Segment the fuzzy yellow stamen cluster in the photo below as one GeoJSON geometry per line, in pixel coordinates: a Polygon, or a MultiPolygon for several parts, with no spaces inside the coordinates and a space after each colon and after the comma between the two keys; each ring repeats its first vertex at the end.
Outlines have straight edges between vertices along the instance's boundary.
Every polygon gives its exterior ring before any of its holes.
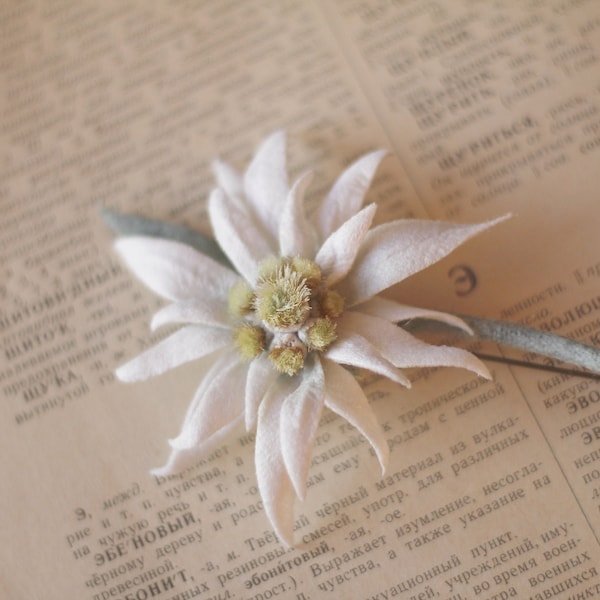
{"type": "Polygon", "coordinates": [[[319,302],[322,314],[332,319],[336,319],[343,313],[344,307],[344,301],[341,295],[337,292],[333,290],[326,290],[320,295],[319,302]]]}
{"type": "Polygon", "coordinates": [[[254,293],[248,284],[244,281],[239,281],[231,287],[229,294],[229,309],[232,314],[238,317],[245,317],[250,315],[254,309],[254,293]]]}
{"type": "Polygon", "coordinates": [[[244,360],[251,360],[255,358],[265,350],[266,344],[266,337],[265,332],[261,327],[253,325],[249,323],[245,323],[234,330],[234,341],[241,355],[244,360]]]}
{"type": "Polygon", "coordinates": [[[269,358],[277,371],[291,376],[294,375],[301,370],[304,365],[305,354],[302,348],[296,346],[294,347],[274,347],[269,354],[269,358]]]}
{"type": "Polygon", "coordinates": [[[321,270],[316,263],[308,259],[300,258],[293,258],[291,263],[292,268],[304,278],[307,286],[311,289],[315,289],[320,285],[322,278],[321,270]]]}
{"type": "Polygon", "coordinates": [[[308,343],[310,349],[321,351],[325,350],[337,337],[336,330],[336,323],[327,317],[316,319],[314,323],[307,329],[306,336],[308,343]]]}
{"type": "Polygon", "coordinates": [[[290,262],[283,259],[275,256],[271,256],[261,261],[258,267],[259,273],[259,281],[271,278],[276,276],[281,267],[290,262]]]}
{"type": "Polygon", "coordinates": [[[288,265],[285,265],[276,270],[275,274],[259,280],[255,293],[255,305],[258,316],[266,325],[275,330],[285,330],[299,327],[307,317],[310,311],[310,290],[301,274],[288,265]]]}
{"type": "Polygon", "coordinates": [[[315,262],[308,259],[293,257],[270,257],[260,263],[258,279],[254,291],[247,283],[240,281],[231,288],[229,295],[229,308],[232,315],[243,320],[243,324],[234,331],[234,340],[244,360],[251,360],[264,352],[268,352],[268,357],[277,371],[291,376],[296,374],[303,368],[307,351],[325,351],[336,339],[336,320],[344,311],[344,301],[338,293],[324,288],[321,269],[315,262]]]}

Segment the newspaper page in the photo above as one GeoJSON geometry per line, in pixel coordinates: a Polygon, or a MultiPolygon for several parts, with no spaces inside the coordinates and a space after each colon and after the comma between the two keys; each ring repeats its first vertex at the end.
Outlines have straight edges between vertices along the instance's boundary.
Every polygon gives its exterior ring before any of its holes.
{"type": "Polygon", "coordinates": [[[214,184],[209,162],[217,155],[243,170],[260,140],[277,128],[288,131],[291,177],[314,170],[309,200],[322,197],[343,168],[369,149],[390,148],[367,199],[378,203],[377,221],[414,217],[476,222],[511,212],[513,218],[469,243],[436,266],[389,291],[390,296],[416,305],[513,321],[598,344],[600,258],[597,237],[600,140],[600,9],[594,1],[490,2],[353,1],[127,2],[3,2],[0,7],[0,267],[1,519],[0,590],[4,598],[123,600],[385,598],[573,598],[599,595],[600,473],[600,392],[595,379],[489,362],[495,378],[489,382],[455,369],[415,371],[410,391],[373,376],[362,381],[386,435],[392,461],[383,479],[372,451],[357,431],[331,412],[323,417],[313,453],[306,501],[295,503],[295,548],[282,547],[264,514],[254,475],[253,435],[240,430],[185,476],[152,477],[148,470],[163,464],[203,372],[193,363],[141,384],[123,384],[114,379],[114,369],[169,333],[149,330],[150,317],[164,303],[130,276],[112,249],[113,237],[98,215],[101,207],[186,225],[209,234],[205,201],[214,184]]]}

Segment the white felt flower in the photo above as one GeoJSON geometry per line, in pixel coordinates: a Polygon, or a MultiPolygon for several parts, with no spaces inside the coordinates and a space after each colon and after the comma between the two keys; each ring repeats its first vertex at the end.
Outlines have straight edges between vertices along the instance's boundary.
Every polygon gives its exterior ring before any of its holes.
{"type": "Polygon", "coordinates": [[[362,206],[365,193],[385,152],[377,151],[360,158],[342,174],[309,221],[304,210],[304,194],[310,178],[305,174],[289,188],[286,171],[284,134],[277,131],[261,145],[243,177],[222,161],[213,163],[218,183],[209,200],[209,213],[215,237],[235,271],[181,243],[157,238],[129,237],[118,239],[116,248],[132,271],[154,292],[173,302],[154,315],[152,327],[175,323],[184,325],[173,334],[116,371],[122,381],[138,381],[154,376],[194,359],[212,361],[186,414],[180,435],[170,442],[173,449],[168,462],[157,474],[181,471],[222,442],[241,423],[256,433],[255,461],[258,484],[267,515],[281,540],[291,545],[294,496],[304,497],[313,442],[324,406],[350,421],[370,442],[384,470],[389,455],[386,440],[363,391],[346,366],[368,369],[407,387],[411,384],[401,368],[445,366],[462,367],[488,377],[486,367],[473,355],[458,348],[427,345],[396,325],[400,321],[422,317],[439,320],[469,330],[465,323],[452,315],[401,305],[376,294],[438,261],[466,240],[494,224],[461,225],[421,220],[398,220],[370,229],[376,206],[362,206]]]}

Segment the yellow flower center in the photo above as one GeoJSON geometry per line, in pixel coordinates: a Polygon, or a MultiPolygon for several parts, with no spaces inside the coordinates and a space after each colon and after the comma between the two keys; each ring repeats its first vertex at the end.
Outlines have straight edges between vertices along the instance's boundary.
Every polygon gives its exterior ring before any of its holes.
{"type": "Polygon", "coordinates": [[[344,305],[343,299],[337,292],[327,289],[323,284],[321,271],[317,264],[308,259],[286,257],[280,258],[270,257],[259,264],[259,277],[253,291],[245,282],[236,283],[230,290],[229,299],[230,313],[241,320],[241,325],[234,330],[234,340],[243,359],[251,360],[266,351],[276,371],[293,376],[303,368],[308,351],[325,351],[336,339],[336,319],[343,313],[344,305]]]}
{"type": "Polygon", "coordinates": [[[293,331],[298,329],[305,321],[310,311],[311,292],[306,283],[306,279],[289,265],[283,265],[268,277],[259,279],[255,292],[255,303],[257,314],[266,326],[273,331],[293,331]]]}

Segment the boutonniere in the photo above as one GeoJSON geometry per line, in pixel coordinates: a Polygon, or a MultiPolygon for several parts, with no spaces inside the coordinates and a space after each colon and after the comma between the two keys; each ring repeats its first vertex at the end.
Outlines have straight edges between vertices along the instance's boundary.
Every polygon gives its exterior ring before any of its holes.
{"type": "Polygon", "coordinates": [[[434,320],[474,334],[473,326],[492,338],[479,321],[470,323],[454,315],[401,304],[379,295],[382,291],[439,261],[469,239],[501,222],[505,217],[479,224],[460,224],[422,220],[399,220],[372,227],[376,205],[362,206],[365,194],[385,152],[378,151],[363,156],[342,173],[309,220],[303,202],[311,177],[308,173],[288,185],[284,134],[278,131],[263,142],[243,175],[221,160],[213,163],[217,184],[208,201],[208,211],[216,243],[179,227],[106,213],[114,228],[132,234],[118,238],[114,246],[128,267],[151,290],[171,302],[153,316],[152,329],[171,323],[181,325],[173,334],[115,371],[120,381],[136,383],[193,360],[211,361],[189,407],[179,435],[170,442],[172,449],[167,465],[154,471],[157,476],[180,472],[209,453],[240,425],[256,433],[255,452],[256,476],[266,515],[283,543],[292,545],[293,496],[304,497],[313,444],[323,409],[335,411],[355,427],[371,443],[383,471],[388,461],[387,442],[365,395],[349,368],[367,369],[408,388],[411,384],[403,369],[415,367],[460,367],[489,378],[489,372],[480,359],[462,348],[432,345],[420,340],[397,324],[416,319],[434,320]]]}

